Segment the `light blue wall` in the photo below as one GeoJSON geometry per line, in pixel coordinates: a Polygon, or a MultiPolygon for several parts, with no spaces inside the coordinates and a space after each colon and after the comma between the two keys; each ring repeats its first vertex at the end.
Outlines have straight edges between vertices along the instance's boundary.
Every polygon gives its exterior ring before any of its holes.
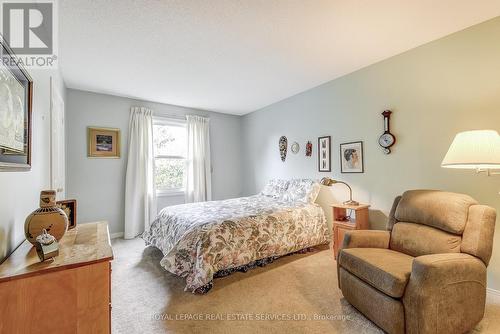
{"type": "MultiPolygon", "coordinates": [[[[500,178],[479,176],[470,171],[441,169],[440,163],[456,133],[463,130],[492,128],[500,132],[500,17],[396,56],[244,116],[232,116],[73,90],[67,90],[67,197],[76,197],[79,201],[79,221],[105,219],[111,222],[111,232],[123,232],[124,186],[128,116],[130,107],[138,105],[149,107],[160,113],[173,114],[192,113],[211,116],[211,125],[214,199],[219,199],[253,194],[259,191],[268,179],[278,177],[283,178],[332,176],[348,182],[353,187],[355,199],[371,204],[370,219],[373,228],[383,229],[394,197],[407,189],[420,188],[442,189],[470,194],[482,203],[495,207],[500,213],[500,178]],[[122,158],[118,160],[90,159],[86,157],[86,128],[90,125],[122,128],[122,158]],[[365,174],[340,174],[339,143],[359,140],[364,142],[365,174]],[[393,109],[392,128],[398,142],[390,155],[383,155],[376,141],[383,130],[381,112],[386,109],[393,109]],[[332,173],[318,173],[317,168],[317,138],[324,135],[332,135],[332,173]],[[281,135],[287,135],[290,144],[297,140],[302,147],[298,155],[289,152],[285,163],[280,161],[277,142],[281,135]],[[304,157],[304,146],[308,139],[314,143],[313,157],[304,157]]],[[[492,261],[488,269],[489,286],[500,290],[500,234],[497,221],[497,231],[492,261]]],[[[328,203],[345,200],[348,195],[346,189],[340,185],[322,189],[321,203],[329,215],[328,203]]],[[[169,199],[174,203],[182,199],[169,199]]]]}
{"type": "MultiPolygon", "coordinates": [[[[152,109],[155,115],[178,115],[193,114],[210,117],[211,150],[213,171],[212,176],[213,199],[222,199],[241,196],[241,186],[240,117],[156,103],[135,100],[127,98],[68,89],[66,94],[67,100],[66,134],[67,138],[67,197],[78,199],[78,222],[106,220],[110,223],[110,233],[124,232],[124,205],[129,113],[132,106],[144,106],[152,109]],[[88,126],[121,128],[122,141],[121,159],[97,159],[87,158],[87,135],[86,130],[88,126]]],[[[159,198],[159,207],[183,202],[183,197],[159,198]]]]}
{"type": "Polygon", "coordinates": [[[65,87],[64,82],[58,70],[35,69],[27,68],[33,80],[32,133],[32,166],[29,172],[0,172],[0,186],[2,191],[0,195],[0,263],[25,239],[24,230],[25,219],[30,213],[39,207],[40,190],[50,189],[50,130],[51,78],[53,82],[53,89],[57,90],[63,99],[65,87]]]}
{"type": "MultiPolygon", "coordinates": [[[[370,217],[373,228],[383,228],[394,197],[408,189],[421,188],[441,189],[469,194],[482,203],[495,207],[500,213],[500,177],[488,177],[477,175],[471,171],[443,169],[440,164],[456,132],[472,129],[492,129],[500,131],[500,37],[500,17],[391,58],[244,116],[242,125],[243,137],[244,194],[251,194],[260,189],[269,178],[313,177],[318,178],[329,175],[352,184],[355,199],[373,205],[370,217]],[[364,142],[365,174],[340,174],[339,143],[360,140],[364,142]],[[391,127],[398,140],[391,155],[384,155],[376,142],[383,130],[381,111],[390,108],[393,112],[391,127]],[[317,168],[317,137],[332,135],[332,173],[318,173],[317,168]],[[298,140],[302,149],[297,156],[289,152],[286,162],[281,162],[278,150],[278,140],[281,135],[286,135],[290,143],[298,140]],[[313,158],[304,157],[304,147],[307,140],[314,142],[313,158]]],[[[500,290],[500,235],[498,220],[494,253],[489,270],[489,286],[500,290]]],[[[347,192],[341,184],[324,191],[333,192],[333,200],[341,201],[347,198],[347,192]]]]}

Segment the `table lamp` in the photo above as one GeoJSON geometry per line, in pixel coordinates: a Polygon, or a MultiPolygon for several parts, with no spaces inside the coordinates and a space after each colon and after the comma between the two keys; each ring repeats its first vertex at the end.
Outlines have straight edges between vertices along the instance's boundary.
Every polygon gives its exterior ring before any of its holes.
{"type": "Polygon", "coordinates": [[[493,175],[499,175],[500,173],[492,172],[490,170],[500,169],[500,137],[496,130],[475,130],[471,131],[460,132],[456,135],[443,160],[441,166],[445,168],[470,169],[474,169],[478,173],[485,172],[488,176],[493,175]]]}
{"type": "Polygon", "coordinates": [[[332,186],[337,183],[340,183],[345,185],[349,188],[350,196],[350,200],[348,201],[343,202],[344,205],[358,206],[359,204],[359,202],[352,200],[352,190],[350,186],[346,183],[342,181],[335,180],[327,177],[325,177],[319,182],[323,185],[328,186],[332,186]]]}

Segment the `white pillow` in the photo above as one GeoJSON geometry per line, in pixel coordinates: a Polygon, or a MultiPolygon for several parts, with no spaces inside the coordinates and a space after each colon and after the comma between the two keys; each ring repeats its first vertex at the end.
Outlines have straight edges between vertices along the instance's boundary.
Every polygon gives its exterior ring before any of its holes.
{"type": "Polygon", "coordinates": [[[273,179],[269,181],[268,181],[261,193],[263,195],[277,199],[281,199],[285,193],[288,187],[290,181],[278,179],[273,179]]]}
{"type": "Polygon", "coordinates": [[[316,199],[319,193],[321,187],[319,183],[313,180],[309,179],[294,179],[289,182],[288,187],[283,197],[284,200],[291,202],[296,202],[313,203],[316,199]]]}

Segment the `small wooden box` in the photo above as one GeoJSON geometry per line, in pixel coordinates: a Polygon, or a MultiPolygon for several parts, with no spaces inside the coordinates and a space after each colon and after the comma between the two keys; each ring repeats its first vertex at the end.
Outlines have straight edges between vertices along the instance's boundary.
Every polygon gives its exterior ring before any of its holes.
{"type": "Polygon", "coordinates": [[[338,252],[342,245],[345,231],[352,230],[358,230],[369,229],[368,208],[371,206],[366,204],[361,204],[357,206],[338,204],[332,205],[333,213],[333,232],[334,244],[333,246],[335,259],[337,259],[338,252]],[[354,215],[354,217],[349,217],[348,210],[352,211],[350,216],[354,215]]]}

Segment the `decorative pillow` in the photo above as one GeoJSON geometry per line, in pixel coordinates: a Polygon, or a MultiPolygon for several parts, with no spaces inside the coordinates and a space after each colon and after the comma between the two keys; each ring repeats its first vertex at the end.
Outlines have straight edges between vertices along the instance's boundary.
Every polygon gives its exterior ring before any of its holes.
{"type": "Polygon", "coordinates": [[[278,179],[273,179],[269,181],[268,181],[261,193],[263,195],[274,198],[278,199],[282,198],[286,191],[288,187],[290,181],[278,179]]]}
{"type": "Polygon", "coordinates": [[[309,179],[294,179],[289,182],[289,185],[283,197],[284,200],[291,202],[296,202],[313,203],[316,199],[319,193],[321,187],[319,183],[313,180],[309,179]]]}

